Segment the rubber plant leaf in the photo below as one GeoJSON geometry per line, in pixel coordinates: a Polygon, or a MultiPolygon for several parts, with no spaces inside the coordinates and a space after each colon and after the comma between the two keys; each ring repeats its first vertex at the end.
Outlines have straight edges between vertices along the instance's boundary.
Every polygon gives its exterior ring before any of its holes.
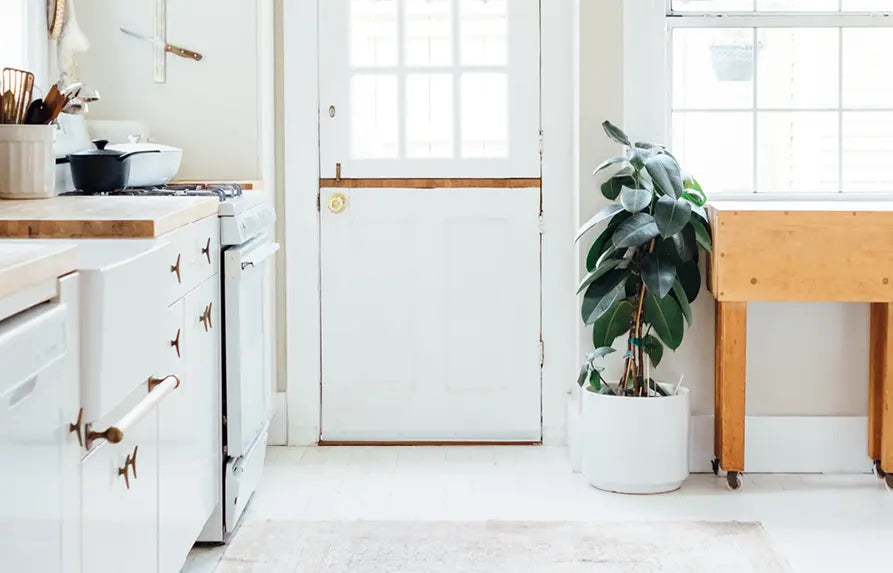
{"type": "Polygon", "coordinates": [[[702,278],[698,264],[694,260],[677,266],[677,274],[680,282],[686,294],[687,298],[690,303],[695,301],[700,291],[702,278]]]}
{"type": "Polygon", "coordinates": [[[648,292],[653,294],[657,294],[658,298],[663,298],[670,292],[676,279],[676,267],[670,260],[660,256],[656,251],[645,255],[640,262],[640,266],[642,277],[648,292]]]}
{"type": "Polygon", "coordinates": [[[639,189],[623,186],[620,195],[620,201],[622,206],[631,213],[638,213],[650,205],[653,197],[651,191],[644,189],[639,189]]]}
{"type": "Polygon", "coordinates": [[[712,252],[712,240],[709,232],[704,224],[696,218],[691,218],[691,225],[693,229],[696,242],[708,253],[712,252]]]}
{"type": "Polygon", "coordinates": [[[662,359],[664,347],[662,343],[654,335],[648,334],[643,340],[643,349],[645,353],[651,361],[653,367],[657,367],[662,359]]]}
{"type": "Polygon", "coordinates": [[[615,201],[620,194],[621,190],[624,186],[635,186],[635,181],[632,177],[626,176],[616,176],[616,175],[601,185],[601,191],[603,196],[610,201],[615,201]]]}
{"type": "Polygon", "coordinates": [[[673,293],[679,305],[681,312],[690,328],[693,324],[693,317],[691,307],[684,289],[678,279],[674,281],[673,289],[673,293]]]}
{"type": "Polygon", "coordinates": [[[603,261],[597,268],[586,275],[579,286],[577,292],[578,295],[586,289],[591,284],[596,280],[619,265],[629,263],[624,259],[608,259],[610,260],[603,261]]]}
{"type": "Polygon", "coordinates": [[[652,215],[640,212],[633,215],[619,225],[613,235],[612,240],[613,245],[617,248],[632,247],[637,247],[657,236],[659,232],[655,219],[652,215]]]}
{"type": "Polygon", "coordinates": [[[616,303],[598,320],[594,323],[593,330],[593,343],[595,347],[610,347],[617,337],[629,331],[634,309],[631,303],[627,300],[621,300],[616,303]]]}
{"type": "Polygon", "coordinates": [[[587,271],[593,271],[596,267],[596,263],[607,249],[614,249],[611,240],[617,227],[632,214],[624,210],[614,217],[603,232],[599,235],[593,243],[588,253],[586,263],[587,271]]]}
{"type": "Polygon", "coordinates": [[[625,295],[625,282],[630,272],[626,270],[620,270],[614,269],[591,284],[584,294],[582,304],[582,317],[585,324],[593,324],[600,318],[618,301],[625,295]]]}
{"type": "Polygon", "coordinates": [[[684,327],[684,322],[681,310],[676,300],[672,297],[659,298],[654,294],[645,294],[645,321],[653,326],[654,330],[666,346],[673,350],[678,349],[682,342],[684,327]]]}
{"type": "Polygon", "coordinates": [[[602,125],[604,130],[608,137],[616,142],[627,146],[631,146],[630,138],[619,128],[615,126],[609,121],[604,121],[602,125]]]}
{"type": "Polygon", "coordinates": [[[669,196],[661,196],[655,204],[654,213],[654,218],[661,236],[667,238],[681,231],[688,223],[691,218],[692,210],[692,204],[688,201],[684,199],[675,199],[669,196]]]}
{"type": "Polygon", "coordinates": [[[585,234],[601,222],[609,218],[610,218],[624,210],[623,205],[611,204],[605,207],[601,210],[583,225],[578,232],[575,239],[575,244],[585,234]]]}

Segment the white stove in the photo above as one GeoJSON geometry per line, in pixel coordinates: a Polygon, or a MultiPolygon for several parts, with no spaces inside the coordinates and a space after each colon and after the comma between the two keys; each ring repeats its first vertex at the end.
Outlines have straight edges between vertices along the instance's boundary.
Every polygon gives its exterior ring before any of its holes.
{"type": "MultiPolygon", "coordinates": [[[[222,499],[204,528],[198,540],[204,542],[224,542],[233,531],[262,475],[270,421],[273,413],[273,392],[275,365],[275,317],[273,313],[275,294],[275,276],[272,264],[279,247],[274,238],[275,211],[260,192],[243,188],[237,184],[217,184],[192,183],[143,188],[128,188],[100,195],[153,196],[211,196],[219,198],[219,218],[222,255],[220,272],[223,301],[223,409],[222,413],[223,431],[222,499]]],[[[62,195],[88,195],[77,191],[62,195]]]]}

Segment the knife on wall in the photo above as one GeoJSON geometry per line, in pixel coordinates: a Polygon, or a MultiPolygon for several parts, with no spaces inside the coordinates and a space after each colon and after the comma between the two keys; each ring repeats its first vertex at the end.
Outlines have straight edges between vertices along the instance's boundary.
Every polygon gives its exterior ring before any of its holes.
{"type": "Polygon", "coordinates": [[[200,53],[154,39],[123,28],[119,30],[128,35],[155,45],[163,46],[165,51],[181,57],[197,61],[201,61],[203,57],[200,53]]]}

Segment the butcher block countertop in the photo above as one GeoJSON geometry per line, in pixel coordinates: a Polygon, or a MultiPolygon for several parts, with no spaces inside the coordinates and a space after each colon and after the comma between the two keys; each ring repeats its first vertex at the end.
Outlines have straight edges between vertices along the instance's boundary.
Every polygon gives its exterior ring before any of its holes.
{"type": "Polygon", "coordinates": [[[65,275],[76,270],[77,266],[77,247],[70,244],[49,245],[45,244],[11,243],[0,243],[0,299],[4,298],[35,285],[43,281],[65,275]]]}
{"type": "Polygon", "coordinates": [[[111,196],[68,196],[42,200],[0,200],[0,238],[73,239],[106,238],[154,238],[209,216],[217,214],[220,202],[214,197],[183,197],[161,196],[157,197],[111,196]]]}

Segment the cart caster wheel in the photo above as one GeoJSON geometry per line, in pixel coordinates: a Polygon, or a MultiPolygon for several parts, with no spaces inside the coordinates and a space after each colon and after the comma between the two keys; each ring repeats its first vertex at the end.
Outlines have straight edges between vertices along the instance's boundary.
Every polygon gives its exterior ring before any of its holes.
{"type": "Polygon", "coordinates": [[[887,474],[885,478],[885,483],[887,490],[893,492],[893,474],[887,474]]]}
{"type": "Polygon", "coordinates": [[[718,476],[720,471],[720,463],[719,459],[712,459],[711,462],[712,470],[715,476],[718,476]]]}
{"type": "Polygon", "coordinates": [[[874,460],[873,470],[874,474],[880,479],[887,477],[887,473],[882,469],[880,460],[874,460]]]}
{"type": "Polygon", "coordinates": [[[727,487],[732,491],[736,491],[740,489],[742,485],[739,472],[735,471],[731,471],[727,473],[727,487]]]}

